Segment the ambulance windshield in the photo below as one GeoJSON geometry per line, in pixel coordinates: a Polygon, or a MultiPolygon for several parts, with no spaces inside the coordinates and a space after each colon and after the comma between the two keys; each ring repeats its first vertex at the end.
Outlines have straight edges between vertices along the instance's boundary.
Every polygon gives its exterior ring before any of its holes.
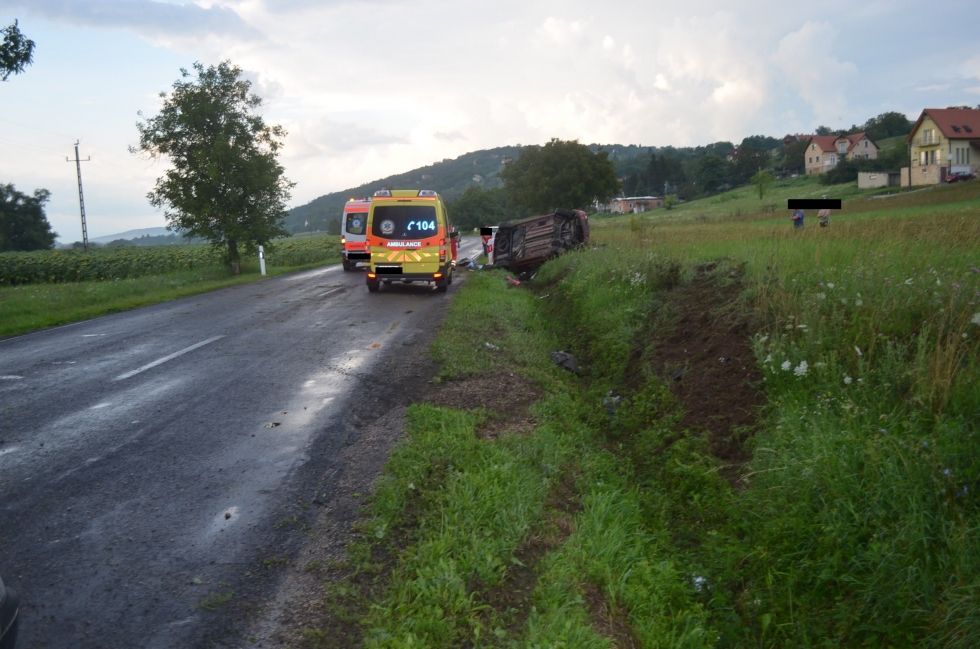
{"type": "Polygon", "coordinates": [[[346,233],[356,235],[361,235],[365,234],[365,229],[367,217],[367,213],[353,213],[346,216],[345,231],[346,233]]]}
{"type": "Polygon", "coordinates": [[[434,236],[439,232],[435,205],[398,205],[382,206],[375,206],[372,224],[372,235],[397,240],[421,239],[434,236]]]}

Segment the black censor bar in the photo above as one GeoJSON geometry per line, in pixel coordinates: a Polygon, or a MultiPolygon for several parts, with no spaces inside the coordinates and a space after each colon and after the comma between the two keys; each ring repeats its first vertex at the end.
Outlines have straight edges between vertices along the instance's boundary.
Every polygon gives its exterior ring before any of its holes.
{"type": "Polygon", "coordinates": [[[796,209],[826,209],[841,210],[842,203],[840,199],[787,199],[787,208],[791,210],[796,209]]]}

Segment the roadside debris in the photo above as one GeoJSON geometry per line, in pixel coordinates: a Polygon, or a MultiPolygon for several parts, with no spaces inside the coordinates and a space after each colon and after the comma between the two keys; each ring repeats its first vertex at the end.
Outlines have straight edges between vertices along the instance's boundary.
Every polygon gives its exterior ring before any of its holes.
{"type": "Polygon", "coordinates": [[[561,367],[575,374],[579,373],[577,362],[574,356],[570,353],[563,351],[555,351],[550,353],[552,360],[561,367]]]}
{"type": "Polygon", "coordinates": [[[623,398],[611,390],[609,390],[603,399],[602,403],[609,417],[612,418],[615,416],[617,408],[623,398]]]}
{"type": "Polygon", "coordinates": [[[521,285],[521,281],[512,276],[508,276],[506,279],[507,283],[508,283],[509,287],[516,287],[521,285]]]}
{"type": "Polygon", "coordinates": [[[485,348],[491,351],[499,351],[500,347],[494,344],[489,342],[485,342],[484,345],[485,348]]]}

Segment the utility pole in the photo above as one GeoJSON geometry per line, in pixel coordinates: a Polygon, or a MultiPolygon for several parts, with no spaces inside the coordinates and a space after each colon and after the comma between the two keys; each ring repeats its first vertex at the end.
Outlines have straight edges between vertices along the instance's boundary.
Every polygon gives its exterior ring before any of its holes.
{"type": "MultiPolygon", "coordinates": [[[[83,247],[86,252],[88,249],[88,242],[84,200],[82,186],[82,181],[80,163],[82,161],[90,161],[90,156],[84,160],[80,160],[78,150],[79,142],[77,139],[74,145],[75,153],[75,157],[73,161],[76,163],[80,209],[83,240],[83,247]]],[[[66,157],[66,162],[71,162],[72,160],[66,157]]]]}

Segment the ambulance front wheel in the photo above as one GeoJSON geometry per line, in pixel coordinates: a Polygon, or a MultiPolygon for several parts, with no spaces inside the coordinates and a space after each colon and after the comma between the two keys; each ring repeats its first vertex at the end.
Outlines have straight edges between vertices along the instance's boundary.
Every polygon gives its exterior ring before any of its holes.
{"type": "Polygon", "coordinates": [[[351,271],[355,268],[356,264],[356,262],[352,262],[348,261],[345,257],[342,262],[344,271],[351,271]]]}

